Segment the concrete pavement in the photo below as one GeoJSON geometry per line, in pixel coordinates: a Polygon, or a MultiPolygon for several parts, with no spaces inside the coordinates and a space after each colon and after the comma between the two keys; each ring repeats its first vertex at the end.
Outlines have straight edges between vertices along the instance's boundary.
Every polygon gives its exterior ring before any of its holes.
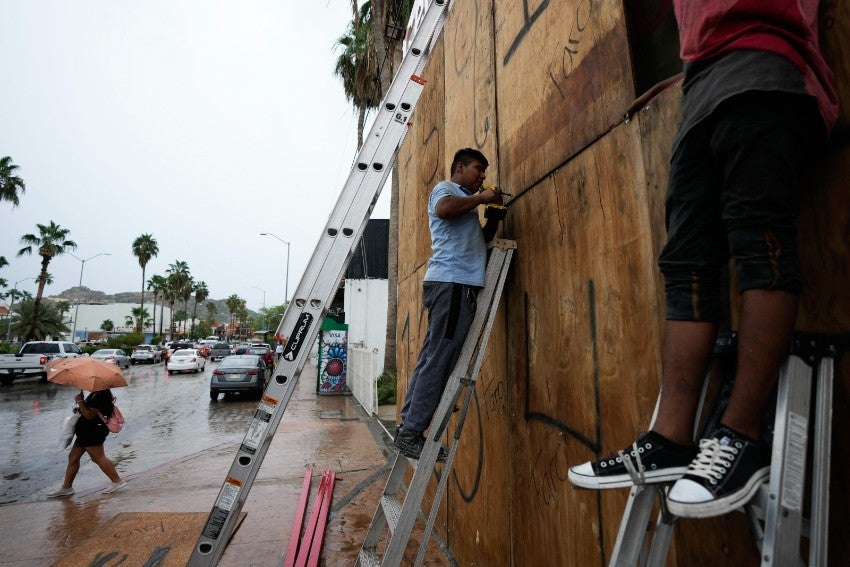
{"type": "MultiPolygon", "coordinates": [[[[306,469],[313,467],[312,503],[323,471],[328,468],[337,474],[332,507],[323,547],[323,566],[353,565],[387,477],[394,451],[389,437],[378,419],[368,417],[352,396],[316,396],[316,366],[306,366],[244,506],[245,519],[235,533],[219,564],[223,566],[270,565],[282,564],[306,469]]],[[[193,517],[206,519],[235,455],[239,441],[232,440],[126,477],[128,487],[111,495],[100,494],[106,484],[65,499],[15,503],[0,507],[1,565],[33,566],[73,564],[72,557],[93,564],[85,558],[94,544],[90,538],[115,530],[118,517],[171,518],[194,511],[193,517]]],[[[159,541],[167,524],[160,522],[161,530],[135,529],[125,535],[139,548],[156,549],[163,556],[158,563],[126,549],[121,565],[178,565],[176,551],[169,556],[159,541]]],[[[181,539],[180,545],[191,550],[198,533],[190,530],[181,539]]],[[[118,564],[114,559],[99,561],[99,565],[118,564]]],[[[445,564],[435,556],[427,564],[445,564]]]]}

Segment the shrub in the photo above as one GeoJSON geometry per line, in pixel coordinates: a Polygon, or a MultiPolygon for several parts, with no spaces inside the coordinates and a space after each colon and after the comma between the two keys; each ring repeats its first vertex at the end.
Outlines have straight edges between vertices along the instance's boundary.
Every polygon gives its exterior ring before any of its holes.
{"type": "Polygon", "coordinates": [[[377,383],[378,393],[378,401],[379,405],[396,404],[396,373],[386,370],[378,377],[377,383]]]}

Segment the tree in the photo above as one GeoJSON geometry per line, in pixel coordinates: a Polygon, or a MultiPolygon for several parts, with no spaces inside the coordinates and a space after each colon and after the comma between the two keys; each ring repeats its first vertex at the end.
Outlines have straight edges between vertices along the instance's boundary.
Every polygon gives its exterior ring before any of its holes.
{"type": "Polygon", "coordinates": [[[138,333],[142,332],[144,327],[151,324],[150,315],[148,311],[142,307],[134,307],[131,311],[131,315],[126,316],[125,324],[133,327],[134,331],[138,333]]]}
{"type": "MultiPolygon", "coordinates": [[[[411,13],[413,4],[413,0],[372,0],[372,15],[371,20],[373,27],[374,45],[380,73],[381,97],[385,95],[390,86],[395,69],[399,67],[402,59],[402,43],[399,39],[400,33],[390,38],[386,32],[391,30],[400,31],[405,29],[411,13]]],[[[399,187],[398,168],[394,166],[391,176],[388,255],[388,297],[384,368],[392,374],[396,374],[396,346],[398,301],[397,288],[398,273],[399,213],[399,187]]]]}
{"type": "Polygon", "coordinates": [[[175,321],[173,313],[174,304],[178,298],[184,297],[184,292],[185,288],[189,283],[191,278],[188,264],[184,261],[178,260],[168,266],[167,270],[168,290],[167,294],[169,301],[170,311],[172,315],[171,320],[171,337],[175,331],[175,321]]]}
{"type": "Polygon", "coordinates": [[[25,184],[22,178],[15,175],[16,170],[20,168],[13,163],[11,156],[0,157],[0,201],[10,201],[14,207],[19,205],[19,199],[18,190],[22,195],[25,191],[25,184]]]}
{"type": "Polygon", "coordinates": [[[192,325],[190,333],[194,337],[195,320],[197,315],[197,307],[199,302],[203,302],[209,297],[209,291],[205,282],[201,281],[196,281],[193,286],[194,296],[194,302],[192,318],[192,325]]]}
{"type": "Polygon", "coordinates": [[[235,326],[235,314],[238,313],[239,308],[242,304],[242,300],[237,294],[233,294],[227,298],[225,302],[228,310],[230,314],[230,319],[231,337],[232,335],[232,330],[235,326]]]}
{"type": "MultiPolygon", "coordinates": [[[[140,266],[142,270],[142,291],[140,308],[144,308],[145,276],[146,266],[150,259],[157,256],[159,252],[158,243],[151,234],[143,233],[132,242],[132,254],[137,257],[140,266]]],[[[140,332],[142,329],[138,329],[140,332]]]]}
{"type": "MultiPolygon", "coordinates": [[[[0,278],[0,289],[4,289],[8,287],[8,283],[6,279],[2,278],[0,278]]],[[[4,267],[8,265],[8,262],[5,257],[1,256],[0,257],[0,268],[4,267]]],[[[0,295],[0,298],[5,297],[2,295],[0,295]]]]}
{"type": "Polygon", "coordinates": [[[337,39],[336,46],[341,49],[333,72],[341,79],[345,96],[351,102],[358,113],[358,149],[362,146],[364,129],[368,111],[377,107],[380,103],[382,95],[378,79],[379,75],[377,60],[375,56],[373,27],[371,21],[371,1],[365,1],[358,11],[355,0],[352,4],[353,18],[345,34],[337,39]]]}
{"type": "MultiPolygon", "coordinates": [[[[34,308],[33,322],[37,322],[45,286],[48,282],[47,268],[52,259],[65,253],[77,248],[77,243],[66,239],[70,231],[51,221],[49,225],[36,224],[40,234],[26,234],[21,237],[20,242],[27,245],[18,251],[17,256],[31,255],[35,249],[38,255],[42,257],[40,274],[37,278],[38,286],[34,308]]],[[[32,340],[34,329],[25,336],[27,341],[32,340]]]]}
{"type": "MultiPolygon", "coordinates": [[[[155,334],[156,332],[156,307],[159,296],[165,293],[167,282],[166,278],[160,275],[154,275],[147,281],[147,289],[153,292],[154,296],[153,316],[152,329],[155,334]]],[[[160,329],[159,334],[162,335],[162,318],[160,318],[160,329]]]]}
{"type": "Polygon", "coordinates": [[[207,312],[207,317],[206,321],[211,325],[215,322],[215,317],[217,313],[217,307],[215,303],[211,301],[205,302],[205,308],[207,312]]]}
{"type": "Polygon", "coordinates": [[[12,333],[16,336],[28,336],[27,341],[34,340],[45,340],[51,337],[58,337],[71,331],[63,322],[63,317],[52,303],[47,302],[36,311],[36,301],[31,298],[25,298],[18,304],[16,313],[11,315],[12,333]]]}
{"type": "Polygon", "coordinates": [[[102,322],[100,329],[106,333],[111,333],[114,329],[114,324],[112,320],[108,319],[107,319],[102,322]]]}

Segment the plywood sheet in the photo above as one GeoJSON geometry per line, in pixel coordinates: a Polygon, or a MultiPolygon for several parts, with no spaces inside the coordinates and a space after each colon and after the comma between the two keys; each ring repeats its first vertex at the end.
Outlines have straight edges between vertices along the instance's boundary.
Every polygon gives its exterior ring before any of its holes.
{"type": "Polygon", "coordinates": [[[436,45],[423,73],[426,83],[412,118],[412,125],[405,142],[413,155],[409,154],[400,172],[399,218],[400,224],[399,261],[399,279],[411,274],[427,261],[431,253],[427,211],[428,196],[436,183],[445,178],[445,141],[444,51],[442,38],[436,45]]]}
{"type": "Polygon", "coordinates": [[[527,2],[497,2],[495,8],[496,64],[500,169],[503,183],[514,194],[528,188],[621,120],[634,97],[624,13],[620,0],[567,0],[556,2],[538,0],[527,2]]]}
{"type": "Polygon", "coordinates": [[[457,3],[450,16],[444,32],[445,50],[446,154],[445,173],[450,176],[451,158],[456,150],[470,146],[483,152],[490,162],[487,174],[487,182],[499,187],[499,161],[497,153],[496,95],[493,35],[493,0],[480,0],[478,1],[457,3]]]}
{"type": "Polygon", "coordinates": [[[614,490],[599,494],[572,489],[565,474],[570,465],[625,446],[647,424],[658,389],[659,362],[656,344],[658,334],[656,282],[642,178],[642,161],[636,128],[619,127],[513,203],[510,226],[523,253],[511,284],[508,330],[509,371],[513,373],[517,416],[514,467],[514,517],[523,520],[514,526],[516,556],[538,565],[551,565],[554,558],[569,557],[578,564],[599,564],[602,545],[610,549],[626,496],[614,490]]]}

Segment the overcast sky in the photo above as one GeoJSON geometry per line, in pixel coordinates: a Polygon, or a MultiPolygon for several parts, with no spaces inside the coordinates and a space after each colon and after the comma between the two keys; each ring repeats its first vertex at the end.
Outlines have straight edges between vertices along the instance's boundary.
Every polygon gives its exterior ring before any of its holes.
{"type": "MultiPolygon", "coordinates": [[[[175,260],[187,261],[194,278],[205,281],[214,300],[238,293],[252,310],[267,306],[283,303],[287,245],[259,232],[270,232],[291,243],[288,293],[292,296],[356,155],[356,117],[333,73],[336,41],[351,20],[349,0],[284,1],[280,0],[0,0],[0,156],[11,156],[27,186],[18,208],[0,202],[0,254],[10,263],[0,273],[10,284],[38,273],[41,259],[36,255],[17,257],[23,233],[39,234],[36,225],[54,222],[69,229],[80,259],[111,253],[85,262],[82,285],[108,293],[142,290],[141,270],[130,249],[133,239],[148,232],[158,241],[160,254],[148,263],[146,277],[163,273],[175,260]]],[[[63,254],[47,268],[55,280],[44,295],[57,294],[79,284],[82,262],[63,254]]],[[[384,191],[372,217],[388,218],[388,191],[384,191]]],[[[17,286],[35,293],[34,280],[17,286]]]]}

